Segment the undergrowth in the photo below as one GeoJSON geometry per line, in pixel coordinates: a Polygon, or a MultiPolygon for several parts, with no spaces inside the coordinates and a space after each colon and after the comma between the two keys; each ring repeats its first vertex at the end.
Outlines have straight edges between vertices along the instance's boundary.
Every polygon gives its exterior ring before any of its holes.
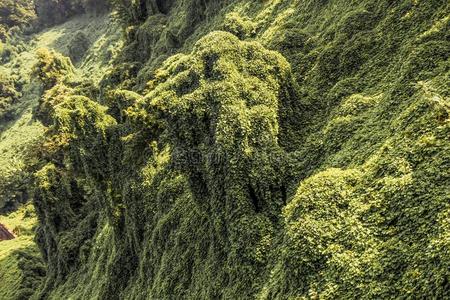
{"type": "Polygon", "coordinates": [[[46,269],[38,250],[33,240],[36,223],[36,216],[32,204],[23,206],[13,213],[6,216],[0,216],[0,222],[16,236],[14,240],[0,241],[0,298],[5,300],[28,299],[35,292],[46,273],[46,269]]]}

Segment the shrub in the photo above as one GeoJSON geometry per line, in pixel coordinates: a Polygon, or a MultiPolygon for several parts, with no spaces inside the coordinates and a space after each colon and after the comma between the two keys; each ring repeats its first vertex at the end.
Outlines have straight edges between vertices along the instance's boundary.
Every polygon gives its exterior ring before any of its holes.
{"type": "Polygon", "coordinates": [[[0,175],[0,213],[9,212],[14,210],[21,204],[26,203],[29,199],[29,195],[30,175],[28,172],[21,170],[14,170],[14,172],[7,172],[0,175]]]}
{"type": "Polygon", "coordinates": [[[9,29],[15,26],[21,27],[28,26],[31,24],[33,24],[36,18],[34,10],[33,1],[31,0],[2,0],[0,3],[0,41],[3,40],[3,41],[8,37],[8,33],[9,29]]]}
{"type": "Polygon", "coordinates": [[[64,81],[69,76],[73,74],[74,68],[69,58],[65,57],[62,55],[46,48],[41,48],[36,51],[38,61],[33,67],[33,75],[37,77],[43,84],[45,89],[50,89],[58,83],[64,81]]]}
{"type": "Polygon", "coordinates": [[[21,93],[17,91],[13,80],[11,77],[0,71],[0,121],[9,120],[12,116],[13,112],[12,111],[13,106],[18,100],[21,96],[21,93]]]}
{"type": "Polygon", "coordinates": [[[4,43],[0,41],[0,63],[5,63],[9,62],[14,53],[14,51],[12,47],[7,43],[4,43]]]}
{"type": "Polygon", "coordinates": [[[254,36],[256,33],[255,23],[253,23],[250,19],[246,18],[242,18],[241,16],[236,13],[229,13],[225,18],[224,25],[223,23],[222,29],[235,35],[241,39],[245,39],[254,36]]]}
{"type": "Polygon", "coordinates": [[[365,244],[374,244],[358,216],[357,186],[363,175],[356,170],[329,169],[304,181],[291,201],[284,209],[283,214],[285,218],[285,232],[280,252],[281,256],[272,278],[277,283],[269,284],[270,288],[264,298],[269,299],[280,294],[293,298],[306,294],[315,294],[320,291],[322,296],[335,297],[332,287],[329,292],[326,285],[316,287],[320,282],[318,278],[321,272],[343,272],[332,275],[337,276],[342,275],[339,280],[352,282],[352,276],[356,277],[365,268],[364,264],[358,263],[358,258],[366,254],[362,250],[365,244]],[[348,273],[344,273],[343,269],[347,269],[348,273]]]}

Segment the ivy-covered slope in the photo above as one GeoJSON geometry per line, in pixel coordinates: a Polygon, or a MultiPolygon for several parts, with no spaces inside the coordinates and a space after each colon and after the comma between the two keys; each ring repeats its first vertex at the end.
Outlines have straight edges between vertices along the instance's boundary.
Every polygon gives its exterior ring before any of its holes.
{"type": "MultiPolygon", "coordinates": [[[[49,28],[35,34],[17,27],[9,27],[9,23],[0,18],[0,26],[6,24],[9,29],[5,39],[0,44],[0,223],[16,235],[14,240],[0,241],[0,299],[5,300],[28,299],[37,291],[46,273],[46,267],[43,263],[39,250],[34,240],[37,223],[37,217],[30,203],[33,196],[32,180],[33,166],[40,155],[40,146],[46,129],[36,118],[35,108],[39,101],[43,88],[41,81],[33,72],[33,66],[50,51],[44,48],[50,48],[70,56],[76,51],[80,60],[74,61],[76,68],[73,80],[76,81],[80,78],[89,79],[96,83],[96,75],[103,72],[120,47],[117,41],[120,36],[120,29],[115,23],[111,23],[107,15],[87,15],[77,17],[59,26],[49,28]],[[82,35],[88,42],[84,44],[83,51],[75,50],[79,44],[77,38],[82,35]]],[[[19,2],[7,1],[0,4],[0,14],[5,6],[15,13],[7,13],[10,19],[27,21],[20,16],[19,2]]],[[[40,65],[50,72],[53,67],[40,65]]],[[[68,62],[65,57],[61,62],[68,62]]],[[[48,75],[40,79],[45,79],[48,75]]]]}
{"type": "Polygon", "coordinates": [[[46,278],[34,299],[321,299],[450,298],[450,162],[449,37],[450,7],[447,0],[357,1],[329,0],[220,1],[216,0],[130,1],[113,1],[114,15],[123,24],[124,44],[110,70],[97,72],[93,81],[76,80],[76,69],[89,70],[53,51],[41,52],[33,73],[45,86],[34,115],[47,129],[33,166],[33,200],[39,221],[36,239],[47,266],[46,278]]]}

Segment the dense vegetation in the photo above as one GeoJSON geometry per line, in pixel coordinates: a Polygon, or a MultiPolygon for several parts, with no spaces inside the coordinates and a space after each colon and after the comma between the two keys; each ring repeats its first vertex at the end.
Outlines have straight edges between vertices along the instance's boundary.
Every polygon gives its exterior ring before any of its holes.
{"type": "MultiPolygon", "coordinates": [[[[28,256],[9,251],[3,259],[12,271],[4,285],[6,299],[25,297],[40,299],[363,299],[407,298],[442,299],[450,297],[450,100],[449,96],[450,4],[443,0],[318,1],[314,0],[236,1],[200,0],[142,1],[112,0],[113,18],[122,28],[123,47],[100,36],[94,42],[88,26],[72,35],[73,22],[62,28],[72,36],[63,51],[35,47],[28,75],[0,76],[0,118],[3,110],[4,134],[24,112],[19,104],[29,96],[34,119],[43,131],[22,148],[24,180],[20,187],[3,187],[0,175],[0,191],[10,203],[8,211],[31,196],[38,220],[35,239],[46,267],[45,271],[32,243],[26,245],[28,256]],[[15,277],[30,278],[16,287],[22,296],[8,292],[15,277]],[[13,267],[26,256],[28,269],[13,267]],[[10,195],[18,191],[23,197],[14,201],[10,195]]],[[[40,1],[36,1],[37,17],[59,12],[50,26],[80,13],[107,10],[107,3],[78,1],[40,1]]],[[[16,52],[4,66],[9,71],[24,51],[31,51],[27,43],[10,40],[8,46],[16,52]]],[[[0,140],[0,150],[11,146],[0,140]]]]}
{"type": "Polygon", "coordinates": [[[46,271],[45,266],[40,256],[36,245],[33,241],[36,222],[36,218],[33,207],[30,204],[23,207],[7,216],[0,216],[0,223],[10,228],[16,237],[15,239],[1,242],[0,249],[0,299],[29,299],[39,287],[40,282],[46,271]]]}
{"type": "Polygon", "coordinates": [[[36,19],[36,15],[34,9],[33,0],[2,0],[0,3],[0,41],[4,41],[8,37],[8,33],[11,28],[16,27],[30,26],[36,19]]]}

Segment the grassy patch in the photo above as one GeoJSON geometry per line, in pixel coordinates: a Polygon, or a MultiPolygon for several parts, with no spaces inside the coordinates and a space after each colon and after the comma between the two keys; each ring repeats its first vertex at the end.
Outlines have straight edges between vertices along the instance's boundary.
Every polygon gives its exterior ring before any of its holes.
{"type": "Polygon", "coordinates": [[[45,274],[45,267],[40,257],[40,253],[34,241],[34,233],[37,221],[33,206],[29,204],[21,207],[16,211],[8,215],[4,215],[0,216],[0,222],[16,235],[16,239],[0,242],[0,298],[7,300],[25,299],[31,296],[40,284],[42,279],[45,274]]]}

